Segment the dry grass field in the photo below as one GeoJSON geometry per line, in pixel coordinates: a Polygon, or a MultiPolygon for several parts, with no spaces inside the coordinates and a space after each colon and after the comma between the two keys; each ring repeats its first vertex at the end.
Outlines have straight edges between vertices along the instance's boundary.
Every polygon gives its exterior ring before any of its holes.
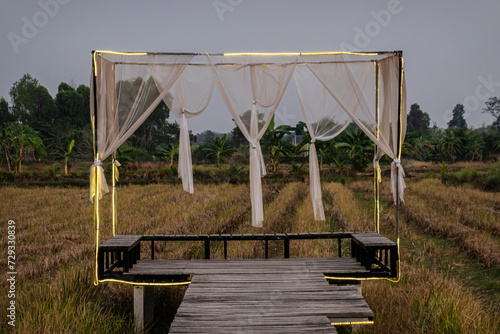
{"type": "MultiPolygon", "coordinates": [[[[363,293],[376,315],[375,324],[353,329],[358,333],[500,333],[500,195],[462,187],[447,187],[435,179],[409,180],[405,203],[401,208],[401,280],[397,284],[384,280],[362,282],[363,293]]],[[[2,187],[0,191],[0,210],[2,218],[0,267],[3,273],[7,273],[7,222],[9,218],[16,222],[16,333],[133,333],[132,287],[113,283],[93,285],[94,246],[92,211],[87,188],[24,188],[2,187]]],[[[195,195],[186,194],[179,185],[120,186],[118,190],[118,234],[273,233],[286,232],[359,231],[373,230],[372,181],[367,180],[345,184],[324,182],[323,187],[326,221],[314,221],[307,184],[299,182],[282,184],[264,183],[265,220],[263,229],[251,228],[249,190],[247,185],[195,185],[195,195]]],[[[155,314],[160,315],[151,332],[165,333],[185,290],[184,287],[156,288],[155,314]]],[[[167,258],[192,258],[203,256],[202,246],[195,243],[158,244],[158,255],[167,258]]],[[[388,182],[384,181],[382,188],[381,232],[394,240],[395,217],[388,182]]],[[[291,256],[327,256],[336,251],[328,241],[291,242],[291,256]]],[[[229,258],[247,258],[264,256],[262,244],[255,242],[231,243],[228,252],[229,258]]],[[[102,241],[111,235],[110,195],[101,201],[102,241]]],[[[11,329],[6,322],[6,307],[1,307],[1,332],[8,333],[11,329]]],[[[212,257],[222,257],[221,247],[213,243],[212,257]]],[[[282,250],[278,244],[269,251],[278,257],[282,250]]],[[[1,293],[0,305],[8,305],[7,293],[1,293]]],[[[2,279],[2,291],[7,291],[7,281],[2,279]]],[[[148,256],[148,249],[144,248],[144,256],[148,256]]]]}

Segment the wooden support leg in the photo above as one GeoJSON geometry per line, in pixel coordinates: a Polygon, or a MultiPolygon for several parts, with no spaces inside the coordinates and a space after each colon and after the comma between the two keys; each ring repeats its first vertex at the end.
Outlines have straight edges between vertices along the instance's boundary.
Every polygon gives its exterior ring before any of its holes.
{"type": "Polygon", "coordinates": [[[146,327],[153,323],[154,313],[154,286],[134,286],[134,308],[135,330],[136,333],[143,333],[146,327]]]}

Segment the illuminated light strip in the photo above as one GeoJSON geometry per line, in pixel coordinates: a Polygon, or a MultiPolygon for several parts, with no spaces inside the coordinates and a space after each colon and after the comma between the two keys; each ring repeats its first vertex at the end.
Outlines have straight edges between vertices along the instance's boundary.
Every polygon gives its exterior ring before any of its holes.
{"type": "MultiPolygon", "coordinates": [[[[99,227],[100,223],[99,210],[99,188],[100,184],[99,182],[100,178],[100,174],[98,171],[98,165],[94,167],[95,182],[94,187],[95,185],[94,202],[94,223],[95,245],[95,276],[94,285],[97,286],[99,282],[98,275],[98,259],[99,237],[99,227]]],[[[100,158],[99,157],[99,153],[96,153],[96,159],[100,158]]],[[[94,180],[91,181],[94,182],[94,180]]]]}
{"type": "Polygon", "coordinates": [[[379,55],[379,53],[371,52],[372,53],[356,52],[351,52],[346,51],[342,52],[311,52],[299,53],[302,55],[379,55]]]}
{"type": "Polygon", "coordinates": [[[345,322],[333,322],[330,324],[334,326],[351,325],[357,325],[370,324],[374,324],[374,321],[369,320],[367,321],[363,321],[345,322]]]}
{"type": "Polygon", "coordinates": [[[297,53],[293,52],[271,53],[224,53],[223,56],[287,56],[308,55],[370,55],[374,56],[375,55],[379,55],[379,53],[348,52],[347,51],[345,52],[311,52],[297,53]]]}
{"type": "Polygon", "coordinates": [[[115,162],[116,159],[112,159],[112,235],[115,236],[116,234],[116,202],[116,180],[115,169],[117,168],[114,162],[115,162]]]}
{"type": "Polygon", "coordinates": [[[110,54],[127,55],[145,55],[148,53],[144,52],[122,52],[118,51],[100,50],[96,50],[95,53],[105,53],[110,54]]]}
{"type": "Polygon", "coordinates": [[[147,53],[143,52],[123,52],[115,51],[99,50],[95,50],[93,53],[93,58],[95,74],[97,77],[97,69],[96,58],[96,54],[99,53],[122,55],[147,55],[147,53]]]}
{"type": "Polygon", "coordinates": [[[127,284],[137,286],[178,286],[187,285],[191,284],[191,281],[182,282],[162,283],[152,283],[142,282],[144,283],[138,282],[133,282],[115,279],[102,279],[104,280],[99,280],[99,282],[114,282],[127,284]]]}
{"type": "Polygon", "coordinates": [[[284,52],[282,53],[224,53],[223,56],[298,56],[302,53],[284,52]]]}

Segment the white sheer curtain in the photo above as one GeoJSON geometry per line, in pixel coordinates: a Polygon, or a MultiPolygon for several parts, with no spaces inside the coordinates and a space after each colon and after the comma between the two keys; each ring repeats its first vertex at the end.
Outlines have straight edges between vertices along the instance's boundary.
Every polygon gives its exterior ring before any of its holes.
{"type": "Polygon", "coordinates": [[[401,119],[398,119],[399,65],[399,56],[393,55],[378,58],[374,56],[371,61],[362,61],[353,56],[347,56],[340,54],[334,55],[302,55],[301,57],[310,69],[341,107],[370,139],[379,146],[380,152],[377,156],[381,157],[383,152],[393,159],[391,179],[392,191],[395,197],[396,192],[395,185],[398,178],[400,200],[403,201],[404,191],[404,172],[397,154],[398,150],[397,129],[398,122],[402,123],[401,132],[401,142],[403,141],[406,128],[406,114],[405,101],[406,91],[404,83],[402,93],[403,100],[401,114],[401,119]],[[382,119],[381,123],[385,125],[380,127],[379,138],[377,138],[376,105],[371,101],[375,101],[374,74],[372,61],[378,61],[380,65],[380,74],[382,82],[383,95],[382,119]]]}
{"type": "Polygon", "coordinates": [[[400,162],[401,149],[398,145],[402,144],[405,138],[407,122],[406,117],[406,84],[403,75],[402,88],[403,92],[402,97],[402,105],[401,118],[398,120],[398,99],[399,59],[396,56],[379,61],[383,105],[381,109],[380,128],[380,140],[388,144],[392,148],[391,152],[387,152],[379,148],[374,159],[374,167],[379,169],[379,161],[385,153],[394,160],[391,164],[391,187],[393,194],[395,204],[396,202],[396,179],[398,179],[398,186],[399,200],[404,203],[404,193],[405,185],[404,178],[405,174],[400,162]],[[398,122],[400,122],[401,132],[394,131],[398,122]],[[398,142],[398,135],[402,136],[398,142]],[[399,155],[395,154],[399,151],[399,155]]]}
{"type": "MultiPolygon", "coordinates": [[[[194,193],[191,150],[188,125],[187,119],[199,115],[208,107],[213,93],[214,85],[210,67],[203,65],[194,65],[186,67],[182,74],[169,90],[169,94],[163,98],[170,110],[172,114],[181,119],[179,146],[179,153],[178,174],[182,181],[184,190],[190,193],[194,193]]],[[[156,75],[164,70],[164,66],[160,65],[151,65],[150,67],[154,79],[159,91],[164,91],[169,85],[169,76],[163,77],[156,75]]]]}
{"type": "Polygon", "coordinates": [[[95,88],[92,82],[92,89],[96,90],[97,115],[94,120],[94,103],[91,104],[91,117],[94,122],[97,136],[97,155],[91,173],[91,201],[97,190],[92,187],[96,169],[101,180],[99,194],[101,196],[109,191],[107,187],[101,162],[108,157],[124,142],[129,138],[138,127],[142,124],[161,101],[173,84],[181,74],[193,56],[189,55],[172,55],[166,54],[150,56],[132,54],[98,53],[95,56],[96,83],[95,88]],[[169,63],[160,74],[154,76],[161,76],[166,84],[163,91],[159,92],[150,74],[149,65],[157,63],[169,63]]]}
{"type": "MultiPolygon", "coordinates": [[[[314,211],[314,216],[316,220],[325,220],[320,181],[320,174],[315,141],[327,141],[333,139],[345,129],[351,123],[351,118],[343,111],[341,106],[337,102],[330,94],[306,65],[297,65],[293,76],[296,89],[303,116],[309,133],[311,137],[311,143],[309,153],[310,194],[314,211]]],[[[356,100],[351,100],[350,103],[356,103],[356,100]]],[[[355,110],[354,104],[351,108],[355,110]]]]}
{"type": "Polygon", "coordinates": [[[252,226],[261,227],[264,218],[263,211],[261,177],[266,174],[259,141],[265,132],[279,104],[293,73],[297,60],[297,55],[283,56],[215,56],[206,54],[206,59],[213,69],[214,78],[221,95],[236,124],[250,144],[250,194],[252,206],[252,226]]]}

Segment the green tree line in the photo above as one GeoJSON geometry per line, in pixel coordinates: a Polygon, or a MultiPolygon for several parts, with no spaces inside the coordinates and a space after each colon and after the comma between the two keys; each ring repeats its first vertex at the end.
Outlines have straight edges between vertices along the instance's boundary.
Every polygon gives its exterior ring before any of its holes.
{"type": "Polygon", "coordinates": [[[458,161],[483,161],[490,158],[500,152],[500,101],[495,97],[491,97],[486,103],[483,112],[490,114],[495,118],[494,122],[490,125],[475,129],[468,127],[465,117],[465,110],[463,104],[457,104],[452,111],[452,119],[447,123],[448,127],[444,129],[439,128],[435,125],[430,128],[430,118],[428,114],[422,111],[418,104],[411,105],[407,120],[407,132],[405,142],[403,146],[403,153],[406,157],[424,161],[444,161],[448,163],[452,163],[458,161]]]}
{"type": "MultiPolygon", "coordinates": [[[[93,139],[90,121],[90,88],[85,85],[80,85],[76,88],[64,82],[60,83],[56,96],[52,97],[46,88],[35,78],[26,73],[20,80],[15,82],[9,92],[11,100],[9,104],[4,97],[0,98],[0,143],[2,151],[0,162],[6,165],[8,170],[17,173],[22,172],[22,160],[60,161],[64,163],[65,174],[68,174],[70,164],[77,159],[92,161],[93,139]]],[[[147,159],[155,154],[159,145],[166,145],[177,140],[180,126],[176,123],[168,123],[169,110],[163,101],[127,142],[121,150],[133,159],[147,159]]]]}
{"type": "MultiPolygon", "coordinates": [[[[0,98],[0,143],[2,150],[0,161],[12,172],[21,172],[23,160],[41,159],[46,162],[56,161],[63,162],[66,175],[73,160],[91,161],[93,140],[90,119],[90,88],[82,84],[76,88],[63,82],[59,86],[56,96],[52,97],[46,88],[29,74],[25,74],[20,80],[14,83],[10,91],[10,106],[4,97],[0,98]]],[[[416,103],[411,105],[407,121],[407,135],[402,151],[404,157],[424,161],[452,162],[459,161],[483,161],[500,152],[500,100],[493,96],[486,102],[483,112],[490,114],[496,119],[491,125],[475,129],[467,127],[463,105],[456,104],[446,130],[430,125],[431,119],[416,103]]],[[[118,158],[124,163],[128,162],[164,159],[172,168],[178,152],[179,125],[175,122],[169,122],[170,111],[163,101],[124,145],[118,151],[118,158]]],[[[349,168],[356,171],[363,171],[372,162],[375,146],[358,127],[352,124],[336,138],[326,142],[317,141],[316,145],[320,166],[327,164],[337,169],[349,168]]],[[[273,118],[261,142],[262,149],[266,157],[268,172],[276,173],[281,162],[285,161],[295,166],[306,163],[307,150],[311,139],[307,132],[305,124],[301,122],[295,126],[285,125],[276,126],[273,118]],[[294,136],[300,140],[292,142],[294,136]]],[[[229,158],[236,161],[235,154],[244,162],[248,159],[248,143],[237,126],[228,134],[220,134],[207,130],[195,136],[191,135],[194,163],[212,163],[219,166],[229,158]]],[[[249,120],[249,111],[242,116],[244,122],[249,120]]],[[[132,88],[134,80],[128,83],[132,88]]],[[[258,122],[264,122],[260,116],[258,122]]]]}

